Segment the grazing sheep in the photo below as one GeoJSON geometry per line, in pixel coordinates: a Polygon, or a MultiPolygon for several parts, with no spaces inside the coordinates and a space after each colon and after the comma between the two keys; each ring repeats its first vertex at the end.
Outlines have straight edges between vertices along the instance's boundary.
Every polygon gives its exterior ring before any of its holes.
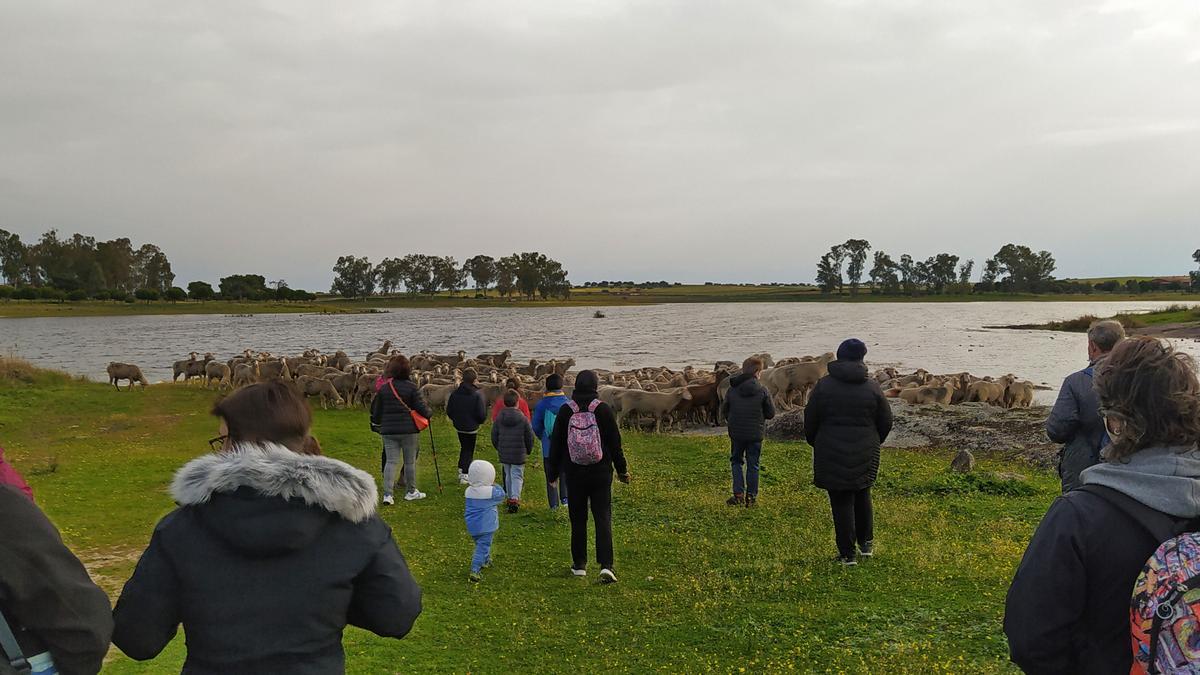
{"type": "Polygon", "coordinates": [[[134,383],[140,383],[143,389],[149,385],[147,381],[139,367],[135,365],[116,362],[110,362],[106,369],[110,383],[119,391],[119,380],[128,380],[129,384],[127,390],[132,389],[134,383]]]}
{"type": "Polygon", "coordinates": [[[643,414],[654,415],[656,432],[661,432],[663,418],[675,411],[682,402],[692,399],[691,392],[684,388],[673,392],[651,392],[631,390],[618,390],[615,397],[618,426],[631,414],[635,415],[637,420],[643,414]]]}
{"type": "Polygon", "coordinates": [[[1011,383],[1007,388],[1004,397],[1006,407],[1011,408],[1021,407],[1026,409],[1032,405],[1034,392],[1034,386],[1031,382],[1025,381],[1011,383]]]}
{"type": "Polygon", "coordinates": [[[206,364],[204,388],[210,388],[214,380],[217,382],[216,388],[232,388],[231,370],[227,364],[214,361],[206,364]]]}
{"type": "Polygon", "coordinates": [[[258,379],[259,369],[259,365],[256,360],[251,362],[237,364],[232,370],[232,378],[231,383],[233,388],[238,388],[255,383],[258,379]]]}
{"type": "Polygon", "coordinates": [[[950,405],[955,388],[955,380],[949,380],[946,384],[939,386],[928,385],[903,389],[898,394],[898,398],[910,404],[936,404],[950,405]]]}
{"type": "Polygon", "coordinates": [[[273,379],[282,379],[286,380],[293,379],[285,361],[279,360],[267,360],[259,363],[258,376],[259,381],[267,381],[273,379]]]}
{"type": "Polygon", "coordinates": [[[428,384],[421,387],[420,390],[427,403],[432,407],[445,407],[448,401],[450,394],[457,388],[458,384],[428,384]]]}
{"type": "Polygon", "coordinates": [[[834,353],[827,353],[810,362],[803,362],[771,369],[761,376],[762,381],[775,398],[777,407],[782,410],[792,409],[794,400],[798,399],[801,406],[807,402],[808,394],[818,381],[828,373],[828,364],[835,359],[834,353]]]}
{"type": "Polygon", "coordinates": [[[980,402],[1005,407],[1005,392],[1014,379],[1010,376],[1005,376],[994,382],[982,380],[971,384],[966,398],[967,402],[980,402]]]}
{"type": "MultiPolygon", "coordinates": [[[[173,383],[178,381],[179,376],[187,373],[187,368],[190,363],[193,363],[197,360],[198,354],[197,352],[191,352],[188,359],[175,361],[173,365],[173,383]]],[[[187,378],[185,376],[185,383],[187,378]]]]}
{"type": "Polygon", "coordinates": [[[328,400],[333,400],[336,407],[344,407],[345,401],[331,382],[325,379],[306,376],[302,376],[296,379],[296,385],[304,396],[309,397],[318,396],[322,409],[328,409],[328,400]]]}

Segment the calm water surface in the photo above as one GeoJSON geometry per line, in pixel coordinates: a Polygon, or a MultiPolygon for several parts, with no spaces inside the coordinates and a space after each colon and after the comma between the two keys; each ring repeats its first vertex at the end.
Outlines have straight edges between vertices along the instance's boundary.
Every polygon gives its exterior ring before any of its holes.
{"type": "MultiPolygon", "coordinates": [[[[687,304],[604,308],[606,319],[592,319],[595,308],[394,309],[384,314],[330,315],[257,315],[250,317],[207,315],[0,319],[0,349],[39,364],[104,380],[106,363],[115,360],[138,364],[152,382],[171,379],[171,364],[191,351],[211,352],[224,359],[247,348],[291,355],[310,347],[329,352],[342,348],[358,359],[388,338],[407,353],[428,349],[445,354],[462,349],[471,354],[511,349],[517,360],[573,355],[581,367],[621,368],[652,365],[709,367],[717,360],[740,360],[751,353],[767,352],[776,357],[831,352],[845,337],[859,337],[869,345],[868,363],[945,372],[966,370],[979,375],[1012,373],[1055,388],[1066,374],[1086,365],[1086,338],[1080,334],[986,329],[986,325],[1034,323],[1089,314],[1105,316],[1121,311],[1147,310],[1167,304],[1151,302],[983,302],[979,303],[793,303],[687,304]]],[[[1200,357],[1200,342],[1179,340],[1178,346],[1200,357]]],[[[1052,400],[1054,393],[1040,392],[1039,401],[1052,400]]]]}

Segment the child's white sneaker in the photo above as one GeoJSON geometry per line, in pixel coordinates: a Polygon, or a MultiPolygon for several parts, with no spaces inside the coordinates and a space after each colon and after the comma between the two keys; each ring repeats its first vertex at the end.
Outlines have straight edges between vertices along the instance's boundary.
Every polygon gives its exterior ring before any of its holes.
{"type": "Polygon", "coordinates": [[[460,485],[469,485],[469,480],[467,474],[460,472],[458,480],[460,485]]]}
{"type": "Polygon", "coordinates": [[[612,570],[606,568],[601,570],[600,575],[600,582],[605,584],[609,584],[616,583],[617,579],[615,575],[612,570]]]}
{"type": "Polygon", "coordinates": [[[572,575],[579,577],[584,577],[588,574],[585,568],[584,569],[572,568],[572,575]]]}
{"type": "Polygon", "coordinates": [[[407,501],[411,501],[420,500],[426,498],[426,494],[418,491],[413,491],[407,493],[404,498],[407,501]]]}
{"type": "Polygon", "coordinates": [[[382,503],[386,505],[394,505],[394,499],[392,495],[385,495],[382,499],[382,503]]]}

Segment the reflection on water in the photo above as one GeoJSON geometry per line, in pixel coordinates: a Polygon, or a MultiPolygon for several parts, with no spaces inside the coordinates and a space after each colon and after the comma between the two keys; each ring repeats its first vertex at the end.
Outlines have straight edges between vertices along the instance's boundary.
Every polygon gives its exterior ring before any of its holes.
{"type": "MultiPolygon", "coordinates": [[[[975,303],[786,303],[690,304],[601,308],[608,318],[592,318],[597,308],[394,309],[384,314],[328,315],[258,315],[246,318],[211,315],[0,319],[0,351],[15,353],[41,366],[58,368],[104,380],[108,361],[137,363],[151,381],[171,380],[171,364],[191,351],[212,352],[223,360],[246,348],[293,355],[309,347],[329,352],[341,348],[357,359],[389,338],[405,352],[466,350],[470,355],[512,349],[516,359],[575,356],[579,367],[624,368],[653,365],[710,367],[716,360],[739,360],[752,353],[767,352],[776,357],[831,352],[844,337],[858,337],[869,345],[868,363],[949,372],[966,370],[979,375],[1013,373],[1038,383],[1056,387],[1066,374],[1086,365],[1085,337],[1080,334],[984,329],[984,325],[1034,323],[1089,314],[1105,316],[1121,311],[1149,309],[1170,303],[1104,302],[983,302],[975,303]]],[[[1200,343],[1185,340],[1180,347],[1200,355],[1200,343]]],[[[1054,396],[1041,391],[1040,402],[1054,396]]]]}

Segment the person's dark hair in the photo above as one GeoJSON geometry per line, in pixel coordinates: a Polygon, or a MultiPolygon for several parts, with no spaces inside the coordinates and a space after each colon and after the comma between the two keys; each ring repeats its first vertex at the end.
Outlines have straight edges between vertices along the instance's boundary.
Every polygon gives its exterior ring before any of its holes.
{"type": "Polygon", "coordinates": [[[599,384],[599,379],[595,372],[590,370],[582,370],[576,376],[573,398],[590,400],[597,396],[599,384]]]}
{"type": "Polygon", "coordinates": [[[279,379],[247,386],[232,393],[218,401],[211,411],[213,415],[223,420],[227,426],[229,439],[232,444],[273,442],[283,445],[300,454],[307,454],[304,449],[311,425],[311,413],[305,400],[291,383],[279,379]]]}
{"type": "Polygon", "coordinates": [[[517,391],[511,388],[506,390],[503,396],[503,402],[506,407],[513,408],[518,405],[519,395],[517,391]]]}
{"type": "Polygon", "coordinates": [[[562,389],[563,385],[563,379],[561,375],[556,373],[548,375],[545,379],[546,391],[554,391],[562,389]]]}
{"type": "Polygon", "coordinates": [[[462,382],[466,384],[474,384],[478,378],[478,374],[476,370],[472,368],[468,368],[462,372],[462,382]]]}
{"type": "Polygon", "coordinates": [[[1120,422],[1120,432],[1105,451],[1105,457],[1111,460],[1124,458],[1146,448],[1160,446],[1193,446],[1200,441],[1200,381],[1197,377],[1195,361],[1187,354],[1177,351],[1166,342],[1147,336],[1140,336],[1119,341],[1097,371],[1094,385],[1101,402],[1101,413],[1120,422]]]}
{"type": "Polygon", "coordinates": [[[509,389],[519,391],[521,388],[521,383],[517,379],[513,378],[506,379],[505,385],[506,389],[509,389]]]}
{"type": "Polygon", "coordinates": [[[411,371],[411,366],[408,358],[401,354],[393,357],[387,362],[384,372],[385,377],[402,380],[410,379],[411,371]]]}
{"type": "Polygon", "coordinates": [[[756,357],[750,357],[745,360],[742,365],[742,373],[748,375],[756,374],[763,370],[764,364],[760,358],[756,357]]]}

